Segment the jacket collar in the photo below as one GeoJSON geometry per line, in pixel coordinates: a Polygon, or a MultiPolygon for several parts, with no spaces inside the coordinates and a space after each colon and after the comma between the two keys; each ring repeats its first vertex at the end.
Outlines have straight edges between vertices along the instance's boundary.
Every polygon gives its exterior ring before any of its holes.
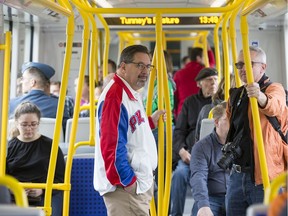
{"type": "Polygon", "coordinates": [[[135,96],[139,94],[139,93],[132,89],[128,83],[122,78],[116,74],[115,75],[113,78],[113,80],[123,88],[128,96],[130,100],[134,101],[138,101],[137,100],[135,96]]]}

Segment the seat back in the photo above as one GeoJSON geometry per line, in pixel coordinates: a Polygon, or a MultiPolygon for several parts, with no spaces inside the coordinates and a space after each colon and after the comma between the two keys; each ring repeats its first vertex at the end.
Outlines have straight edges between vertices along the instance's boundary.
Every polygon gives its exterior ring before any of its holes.
{"type": "Polygon", "coordinates": [[[94,161],[94,154],[77,155],[73,158],[71,176],[71,184],[70,203],[69,216],[86,216],[90,215],[105,216],[107,215],[107,210],[102,197],[99,194],[94,188],[93,183],[94,161]]]}
{"type": "MultiPolygon", "coordinates": [[[[90,118],[88,117],[84,117],[86,118],[79,118],[78,121],[78,125],[76,135],[76,142],[84,141],[88,141],[89,140],[90,128],[89,123],[90,125],[90,118]]],[[[72,123],[73,119],[68,119],[67,121],[66,128],[65,139],[65,143],[69,143],[70,139],[70,135],[72,128],[72,123]]]]}
{"type": "Polygon", "coordinates": [[[199,140],[210,134],[213,131],[214,127],[214,120],[212,119],[203,119],[201,123],[200,133],[199,138],[199,140]]]}
{"type": "MultiPolygon", "coordinates": [[[[44,117],[40,119],[39,132],[39,133],[52,139],[53,139],[55,125],[56,123],[56,119],[54,118],[44,118],[44,117]]],[[[12,128],[13,128],[15,124],[14,119],[9,119],[8,126],[8,139],[11,139],[11,137],[9,137],[9,133],[12,128]]],[[[62,127],[61,126],[60,139],[59,143],[60,142],[64,142],[64,137],[62,127]]]]}
{"type": "Polygon", "coordinates": [[[0,205],[0,216],[45,216],[45,214],[43,210],[35,208],[36,207],[20,207],[13,205],[0,205]]]}
{"type": "Polygon", "coordinates": [[[247,216],[267,216],[268,214],[268,205],[266,205],[261,203],[259,204],[255,204],[251,205],[247,208],[246,215],[247,216]]]}

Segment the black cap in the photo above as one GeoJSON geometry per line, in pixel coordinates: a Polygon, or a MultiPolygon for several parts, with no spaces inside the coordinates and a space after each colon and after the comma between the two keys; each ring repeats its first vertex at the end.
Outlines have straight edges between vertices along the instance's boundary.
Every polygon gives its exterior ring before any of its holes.
{"type": "Polygon", "coordinates": [[[22,65],[22,74],[29,68],[33,67],[36,68],[42,72],[45,77],[46,77],[49,81],[51,77],[55,74],[55,70],[50,66],[46,64],[35,62],[27,62],[22,65]]]}
{"type": "Polygon", "coordinates": [[[213,76],[217,76],[218,74],[217,70],[213,68],[207,68],[209,67],[205,68],[204,68],[201,70],[200,71],[197,76],[196,75],[195,81],[199,81],[207,77],[213,76]]]}

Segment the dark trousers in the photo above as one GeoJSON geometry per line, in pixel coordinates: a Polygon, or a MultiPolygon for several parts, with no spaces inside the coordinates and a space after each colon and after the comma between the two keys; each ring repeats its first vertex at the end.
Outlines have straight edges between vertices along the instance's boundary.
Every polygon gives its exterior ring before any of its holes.
{"type": "Polygon", "coordinates": [[[263,185],[255,185],[255,184],[251,179],[251,175],[248,173],[238,173],[234,171],[233,171],[230,177],[229,184],[226,195],[226,215],[229,216],[246,216],[246,210],[250,205],[259,203],[263,203],[264,197],[264,192],[263,185]]]}

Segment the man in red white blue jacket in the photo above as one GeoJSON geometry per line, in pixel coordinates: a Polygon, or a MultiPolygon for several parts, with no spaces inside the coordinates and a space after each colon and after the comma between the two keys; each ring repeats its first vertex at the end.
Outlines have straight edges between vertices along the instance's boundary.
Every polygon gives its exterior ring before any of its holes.
{"type": "Polygon", "coordinates": [[[155,141],[151,129],[157,125],[159,117],[166,112],[163,110],[157,110],[151,117],[147,117],[142,102],[141,95],[137,91],[144,86],[149,77],[149,73],[153,67],[151,63],[148,49],[144,46],[140,45],[135,45],[125,48],[122,52],[120,58],[120,64],[118,68],[117,73],[105,88],[98,101],[97,115],[96,119],[96,146],[95,151],[94,186],[97,191],[103,196],[107,210],[108,216],[119,215],[149,215],[149,204],[153,194],[153,172],[157,166],[157,151],[155,141]]]}

